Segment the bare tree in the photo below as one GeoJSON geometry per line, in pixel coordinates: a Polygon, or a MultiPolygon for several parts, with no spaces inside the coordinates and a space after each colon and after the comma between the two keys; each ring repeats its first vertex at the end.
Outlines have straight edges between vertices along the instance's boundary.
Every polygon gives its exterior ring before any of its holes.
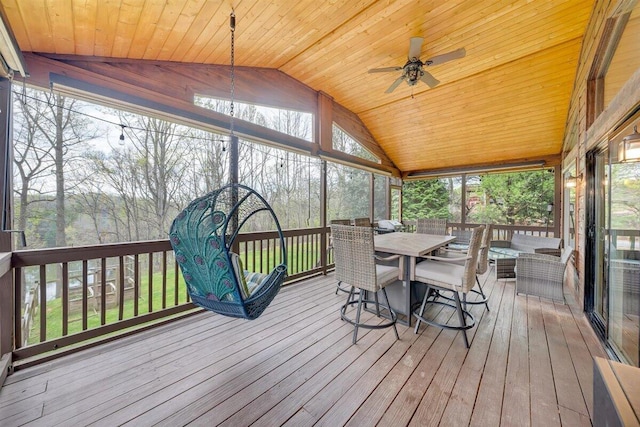
{"type": "Polygon", "coordinates": [[[28,235],[28,241],[32,243],[37,240],[35,235],[27,229],[27,219],[30,204],[43,201],[50,202],[54,201],[54,196],[44,197],[48,192],[45,186],[47,179],[54,170],[51,158],[51,152],[53,148],[49,143],[39,138],[37,124],[47,112],[47,106],[45,101],[34,97],[33,102],[26,103],[24,96],[18,95],[14,100],[15,111],[14,118],[14,156],[15,192],[19,198],[19,207],[16,228],[25,231],[28,235]]]}

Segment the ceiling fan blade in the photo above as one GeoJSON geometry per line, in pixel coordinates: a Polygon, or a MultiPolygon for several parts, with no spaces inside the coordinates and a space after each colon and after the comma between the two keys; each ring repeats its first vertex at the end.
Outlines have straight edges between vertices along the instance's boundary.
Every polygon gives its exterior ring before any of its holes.
{"type": "Polygon", "coordinates": [[[425,65],[438,65],[451,60],[462,58],[466,55],[466,51],[464,47],[459,49],[443,54],[435,56],[425,61],[425,65]]]}
{"type": "Polygon", "coordinates": [[[402,67],[383,67],[385,68],[380,68],[372,69],[368,70],[368,74],[369,73],[390,72],[399,71],[403,69],[402,67]]]}
{"type": "Polygon", "coordinates": [[[403,75],[394,81],[390,87],[384,92],[386,93],[390,93],[394,91],[400,84],[405,78],[405,76],[403,75]]]}
{"type": "Polygon", "coordinates": [[[409,48],[408,59],[410,60],[414,58],[419,59],[421,52],[421,47],[424,39],[421,37],[412,37],[410,40],[410,44],[409,48]]]}
{"type": "Polygon", "coordinates": [[[424,73],[420,79],[422,81],[427,84],[430,88],[433,88],[439,84],[440,82],[428,72],[423,70],[423,74],[424,73]]]}

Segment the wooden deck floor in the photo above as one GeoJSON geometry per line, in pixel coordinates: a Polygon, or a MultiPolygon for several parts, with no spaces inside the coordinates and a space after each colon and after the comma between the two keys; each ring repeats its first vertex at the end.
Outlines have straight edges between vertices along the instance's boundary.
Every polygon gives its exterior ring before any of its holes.
{"type": "MultiPolygon", "coordinates": [[[[285,288],[259,320],[251,322],[205,313],[147,332],[14,373],[0,391],[0,425],[66,426],[93,425],[116,426],[178,425],[273,426],[279,425],[368,426],[436,425],[449,426],[555,426],[592,425],[592,356],[606,355],[579,308],[515,294],[513,281],[494,281],[492,269],[484,277],[486,291],[490,293],[490,312],[479,306],[472,308],[479,324],[470,331],[471,348],[467,351],[458,332],[423,326],[417,335],[408,327],[398,326],[401,340],[397,341],[391,329],[362,331],[356,346],[351,344],[352,326],[339,319],[338,309],[346,296],[335,296],[332,275],[285,288]]],[[[432,313],[445,319],[450,313],[432,313]]]]}

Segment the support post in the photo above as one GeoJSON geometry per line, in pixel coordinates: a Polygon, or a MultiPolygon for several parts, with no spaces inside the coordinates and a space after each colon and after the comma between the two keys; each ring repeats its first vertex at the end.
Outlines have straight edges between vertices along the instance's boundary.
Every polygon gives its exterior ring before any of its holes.
{"type": "MultiPolygon", "coordinates": [[[[3,255],[0,265],[0,364],[4,372],[0,372],[0,387],[11,364],[11,357],[14,347],[14,336],[13,332],[14,318],[14,293],[11,264],[12,240],[10,232],[0,232],[0,251],[3,255]]],[[[12,216],[12,144],[11,114],[12,108],[11,81],[7,79],[0,79],[0,147],[2,170],[0,174],[0,186],[3,190],[2,215],[4,222],[3,226],[10,228],[12,216]]]]}

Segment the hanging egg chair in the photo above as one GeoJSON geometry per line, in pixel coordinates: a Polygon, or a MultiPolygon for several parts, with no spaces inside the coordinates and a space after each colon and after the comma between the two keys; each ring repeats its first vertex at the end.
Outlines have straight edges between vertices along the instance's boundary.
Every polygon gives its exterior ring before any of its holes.
{"type": "Polygon", "coordinates": [[[170,229],[170,241],[185,281],[188,293],[193,303],[205,309],[227,316],[249,319],[255,319],[260,316],[276,295],[287,275],[287,258],[285,240],[278,220],[273,210],[263,197],[251,188],[240,184],[229,184],[192,201],[174,220],[170,229]],[[237,253],[233,252],[234,244],[241,230],[257,224],[277,230],[280,249],[269,256],[276,265],[270,273],[264,274],[244,270],[241,259],[237,253]]]}

